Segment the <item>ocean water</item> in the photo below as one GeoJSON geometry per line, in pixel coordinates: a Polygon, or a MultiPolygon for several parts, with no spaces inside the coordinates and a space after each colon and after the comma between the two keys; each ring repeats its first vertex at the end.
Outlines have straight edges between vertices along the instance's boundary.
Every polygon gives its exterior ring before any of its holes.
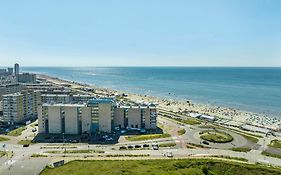
{"type": "Polygon", "coordinates": [[[86,83],[117,90],[122,90],[133,93],[144,94],[173,99],[184,100],[190,100],[193,102],[228,107],[236,108],[241,110],[268,114],[274,116],[281,117],[281,68],[220,68],[198,67],[74,67],[70,68],[62,67],[24,67],[20,70],[30,72],[41,73],[56,77],[79,82],[86,83]]]}

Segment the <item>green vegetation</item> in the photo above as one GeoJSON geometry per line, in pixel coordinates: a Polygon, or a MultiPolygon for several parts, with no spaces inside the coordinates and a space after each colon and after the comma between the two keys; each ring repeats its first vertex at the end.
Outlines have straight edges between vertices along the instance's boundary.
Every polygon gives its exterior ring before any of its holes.
{"type": "Polygon", "coordinates": [[[164,117],[166,117],[177,121],[180,122],[190,125],[197,125],[202,123],[201,120],[200,120],[196,118],[189,118],[184,120],[183,118],[186,118],[187,116],[175,113],[176,112],[167,111],[163,110],[159,110],[159,114],[163,116],[164,117]]]}
{"type": "Polygon", "coordinates": [[[47,155],[39,154],[33,154],[30,156],[34,158],[41,157],[49,157],[47,155]]]}
{"type": "Polygon", "coordinates": [[[266,175],[273,175],[280,174],[281,170],[280,168],[265,166],[258,164],[249,164],[240,162],[236,162],[224,160],[206,159],[182,159],[178,160],[139,160],[119,161],[107,160],[99,161],[95,160],[91,161],[73,161],[66,164],[62,166],[55,168],[46,167],[41,173],[41,175],[66,175],[70,174],[83,175],[88,175],[92,174],[105,175],[111,174],[112,175],[145,175],[149,174],[174,175],[182,174],[195,175],[266,175]]]}
{"type": "Polygon", "coordinates": [[[59,154],[67,153],[71,154],[82,153],[104,153],[104,151],[98,150],[56,150],[52,151],[46,151],[46,153],[59,154]]]}
{"type": "Polygon", "coordinates": [[[239,148],[232,148],[228,150],[230,150],[238,152],[247,152],[251,151],[251,148],[241,147],[237,147],[239,148]]]}
{"type": "Polygon", "coordinates": [[[182,122],[189,125],[197,125],[201,124],[201,121],[195,118],[188,118],[190,119],[182,120],[180,121],[182,122]]]}
{"type": "Polygon", "coordinates": [[[11,140],[9,138],[1,137],[0,138],[0,143],[2,141],[6,141],[11,140]]]}
{"type": "Polygon", "coordinates": [[[281,148],[281,140],[272,140],[268,146],[276,148],[281,148]]]}
{"type": "Polygon", "coordinates": [[[200,144],[188,143],[188,145],[191,145],[191,146],[187,146],[187,148],[192,148],[193,149],[193,147],[198,147],[198,148],[210,148],[203,145],[200,145],[200,144]],[[193,147],[190,147],[193,146],[193,147]]]}
{"type": "Polygon", "coordinates": [[[0,157],[2,157],[6,155],[8,153],[5,151],[0,151],[0,157]]]}
{"type": "Polygon", "coordinates": [[[17,142],[17,144],[22,145],[26,145],[35,144],[31,141],[33,140],[21,140],[17,142]]]}
{"type": "MultiPolygon", "coordinates": [[[[148,157],[151,155],[147,154],[113,154],[109,155],[105,155],[105,157],[148,157]]],[[[100,158],[102,156],[101,154],[100,158]]]]}
{"type": "Polygon", "coordinates": [[[152,134],[148,135],[144,135],[130,136],[129,136],[125,138],[129,141],[136,141],[149,140],[163,138],[171,137],[171,135],[169,134],[152,134]]]}
{"type": "Polygon", "coordinates": [[[0,158],[4,156],[8,156],[6,157],[11,158],[13,157],[13,152],[9,151],[0,151],[0,158]]]}
{"type": "Polygon", "coordinates": [[[175,147],[176,145],[176,143],[163,143],[158,145],[160,146],[158,147],[175,147]]]}
{"type": "Polygon", "coordinates": [[[222,127],[224,126],[219,126],[214,124],[210,125],[212,124],[210,124],[206,125],[200,126],[200,128],[205,128],[220,129],[227,129],[231,131],[241,135],[245,137],[247,139],[255,143],[259,142],[258,141],[258,138],[263,138],[263,136],[247,132],[245,132],[237,129],[222,127]]]}
{"type": "Polygon", "coordinates": [[[180,129],[182,130],[178,130],[177,134],[178,132],[178,135],[182,135],[186,133],[186,130],[184,129],[180,129]]]}
{"type": "Polygon", "coordinates": [[[69,149],[78,148],[75,146],[66,146],[68,145],[64,146],[63,145],[61,146],[41,146],[40,149],[65,149],[63,148],[69,149]]]}
{"type": "Polygon", "coordinates": [[[280,154],[276,154],[265,151],[263,151],[262,154],[263,155],[267,156],[281,159],[281,155],[280,154]]]}
{"type": "Polygon", "coordinates": [[[257,138],[252,136],[247,134],[248,135],[238,132],[237,133],[241,135],[248,140],[254,143],[256,143],[260,140],[257,138]]]}
{"type": "Polygon", "coordinates": [[[230,134],[220,131],[212,130],[207,130],[200,132],[200,137],[201,139],[216,143],[225,143],[230,142],[234,139],[233,138],[230,134]]]}
{"type": "Polygon", "coordinates": [[[239,157],[234,157],[219,155],[214,155],[209,157],[213,157],[225,159],[235,160],[244,162],[248,162],[248,159],[239,157]]]}
{"type": "Polygon", "coordinates": [[[20,127],[11,131],[7,133],[7,135],[12,136],[20,136],[22,133],[26,128],[25,126],[21,127],[20,127]]]}

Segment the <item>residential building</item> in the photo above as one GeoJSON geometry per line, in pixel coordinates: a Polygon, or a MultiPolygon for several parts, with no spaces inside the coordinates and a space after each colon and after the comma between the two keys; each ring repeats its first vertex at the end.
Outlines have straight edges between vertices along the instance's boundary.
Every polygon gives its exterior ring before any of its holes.
{"type": "Polygon", "coordinates": [[[156,129],[157,127],[157,110],[155,106],[151,105],[149,106],[117,106],[114,110],[114,127],[124,128],[139,129],[156,129]]]}
{"type": "Polygon", "coordinates": [[[91,111],[92,111],[91,114],[92,126],[91,131],[94,132],[98,131],[103,132],[111,132],[113,125],[113,111],[115,102],[114,102],[112,98],[102,98],[98,99],[94,99],[90,100],[87,104],[87,106],[92,108],[91,111]]]}
{"type": "Polygon", "coordinates": [[[61,103],[63,104],[70,103],[70,96],[65,94],[43,94],[41,95],[42,99],[42,103],[61,103]]]}
{"type": "Polygon", "coordinates": [[[18,75],[20,71],[19,70],[19,64],[17,62],[14,66],[15,76],[18,75]]]}
{"type": "Polygon", "coordinates": [[[132,106],[134,107],[126,106],[116,106],[115,101],[111,98],[102,98],[100,99],[90,99],[87,103],[73,104],[43,104],[38,106],[38,119],[39,133],[59,134],[63,133],[68,134],[95,133],[102,132],[110,133],[116,127],[122,128],[147,129],[156,129],[157,117],[157,110],[155,106],[132,106]]]}
{"type": "Polygon", "coordinates": [[[23,122],[30,119],[38,117],[37,116],[37,108],[38,104],[41,104],[41,96],[39,92],[29,91],[25,91],[24,89],[24,91],[11,94],[3,95],[3,115],[1,118],[2,121],[11,124],[16,123],[23,122]]]}
{"type": "Polygon", "coordinates": [[[8,68],[8,74],[11,75],[13,74],[13,68],[8,68]]]}
{"type": "Polygon", "coordinates": [[[3,115],[1,119],[4,122],[11,124],[22,121],[24,118],[24,98],[22,94],[18,93],[13,93],[15,94],[11,94],[5,95],[3,97],[3,115]]]}
{"type": "Polygon", "coordinates": [[[17,81],[21,83],[36,83],[36,74],[26,73],[23,73],[15,75],[17,76],[17,81]]]}
{"type": "Polygon", "coordinates": [[[7,94],[11,94],[14,93],[19,92],[24,89],[24,86],[20,85],[22,84],[16,83],[10,83],[12,84],[8,84],[0,85],[0,100],[1,100],[3,95],[7,94]]]}

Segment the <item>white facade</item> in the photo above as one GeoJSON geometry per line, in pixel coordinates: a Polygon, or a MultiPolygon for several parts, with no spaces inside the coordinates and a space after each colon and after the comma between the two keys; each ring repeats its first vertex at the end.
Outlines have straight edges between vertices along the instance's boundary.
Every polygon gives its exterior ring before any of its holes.
{"type": "Polygon", "coordinates": [[[91,133],[100,132],[104,132],[111,133],[114,127],[126,128],[151,129],[156,129],[156,125],[157,111],[155,107],[145,107],[141,106],[133,107],[124,107],[114,106],[113,100],[105,100],[95,99],[90,101],[86,104],[44,104],[38,108],[38,112],[39,132],[43,133],[60,134],[58,133],[73,134],[91,133]]]}

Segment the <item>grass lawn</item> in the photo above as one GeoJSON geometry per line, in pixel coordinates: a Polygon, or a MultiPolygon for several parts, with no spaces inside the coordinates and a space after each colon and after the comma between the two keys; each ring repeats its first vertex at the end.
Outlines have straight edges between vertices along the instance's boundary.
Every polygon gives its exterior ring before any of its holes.
{"type": "Polygon", "coordinates": [[[281,155],[280,154],[276,154],[270,153],[266,151],[263,151],[262,154],[263,155],[267,156],[281,159],[281,155]]]}
{"type": "Polygon", "coordinates": [[[182,122],[189,125],[197,125],[203,123],[199,120],[194,118],[188,118],[190,119],[182,120],[180,121],[182,122]]]}
{"type": "Polygon", "coordinates": [[[17,144],[22,145],[26,145],[35,144],[31,141],[33,140],[21,140],[17,142],[17,144]]]}
{"type": "Polygon", "coordinates": [[[11,151],[0,151],[0,157],[7,156],[8,158],[12,158],[13,156],[13,152],[11,151]]]}
{"type": "Polygon", "coordinates": [[[179,130],[177,133],[179,134],[177,135],[182,135],[186,133],[186,130],[184,129],[179,130]]]}
{"type": "Polygon", "coordinates": [[[7,135],[12,136],[20,136],[21,134],[26,128],[25,126],[21,127],[20,127],[11,131],[7,133],[7,135]]]}
{"type": "Polygon", "coordinates": [[[39,154],[33,154],[30,156],[34,158],[41,157],[49,157],[47,155],[39,154]]]}
{"type": "Polygon", "coordinates": [[[0,157],[2,157],[6,155],[6,151],[0,151],[0,157]]]}
{"type": "Polygon", "coordinates": [[[247,152],[251,151],[251,148],[239,147],[237,148],[232,148],[228,150],[230,150],[238,152],[247,152]]]}
{"type": "Polygon", "coordinates": [[[224,132],[212,130],[208,130],[200,132],[200,137],[201,139],[216,143],[225,143],[230,142],[234,139],[233,138],[231,135],[224,132]]]}
{"type": "Polygon", "coordinates": [[[41,175],[90,175],[94,174],[101,175],[144,175],[148,175],[152,174],[157,175],[177,175],[181,174],[196,175],[259,175],[275,175],[281,173],[281,169],[277,168],[254,164],[239,163],[231,161],[224,160],[204,159],[184,159],[180,160],[140,160],[118,161],[113,161],[107,160],[99,161],[95,160],[91,161],[73,161],[68,163],[63,166],[55,168],[51,168],[47,167],[41,173],[41,175]]]}
{"type": "Polygon", "coordinates": [[[158,145],[160,146],[158,147],[175,147],[176,145],[176,143],[163,143],[158,145]]]}
{"type": "Polygon", "coordinates": [[[136,141],[149,140],[163,138],[171,137],[171,135],[169,134],[152,134],[148,135],[144,135],[130,136],[129,136],[125,138],[129,141],[136,141]]]}
{"type": "Polygon", "coordinates": [[[260,140],[258,138],[248,135],[240,133],[241,132],[236,132],[241,135],[248,140],[254,143],[256,143],[260,140]]]}
{"type": "Polygon", "coordinates": [[[1,137],[0,138],[0,143],[2,141],[6,141],[11,140],[9,138],[1,137]]]}
{"type": "Polygon", "coordinates": [[[71,154],[82,153],[104,153],[104,151],[98,150],[55,150],[51,151],[46,151],[46,153],[61,154],[66,153],[67,155],[67,153],[71,154]]]}
{"type": "Polygon", "coordinates": [[[281,140],[272,140],[268,146],[276,148],[281,148],[281,140]]]}

